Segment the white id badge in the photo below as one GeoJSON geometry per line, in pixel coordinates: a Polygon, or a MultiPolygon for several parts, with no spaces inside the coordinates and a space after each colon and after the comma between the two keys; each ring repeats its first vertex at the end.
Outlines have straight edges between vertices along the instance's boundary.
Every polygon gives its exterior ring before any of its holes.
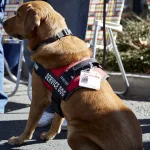
{"type": "Polygon", "coordinates": [[[97,72],[92,70],[88,71],[82,70],[80,74],[79,86],[88,88],[93,89],[99,90],[100,89],[101,79],[101,75],[97,72]]]}

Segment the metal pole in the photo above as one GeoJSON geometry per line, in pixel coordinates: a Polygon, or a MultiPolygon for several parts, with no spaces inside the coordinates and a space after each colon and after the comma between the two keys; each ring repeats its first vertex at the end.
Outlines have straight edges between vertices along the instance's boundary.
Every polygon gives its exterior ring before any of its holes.
{"type": "Polygon", "coordinates": [[[119,92],[115,91],[116,94],[126,94],[128,90],[129,87],[129,83],[127,78],[126,75],[123,64],[122,63],[118,50],[117,46],[114,39],[112,30],[109,28],[108,27],[109,31],[109,35],[113,46],[113,50],[115,54],[117,60],[120,70],[122,73],[123,78],[125,86],[125,90],[123,92],[119,92]]]}
{"type": "Polygon", "coordinates": [[[8,94],[9,97],[14,95],[18,89],[20,81],[20,78],[22,69],[22,65],[23,51],[23,41],[20,41],[21,45],[20,52],[19,61],[17,73],[17,77],[15,89],[11,92],[13,93],[8,94]]]}
{"type": "Polygon", "coordinates": [[[93,42],[93,53],[92,57],[95,58],[96,56],[96,48],[98,35],[99,27],[99,21],[97,19],[95,22],[95,28],[93,42]]]}

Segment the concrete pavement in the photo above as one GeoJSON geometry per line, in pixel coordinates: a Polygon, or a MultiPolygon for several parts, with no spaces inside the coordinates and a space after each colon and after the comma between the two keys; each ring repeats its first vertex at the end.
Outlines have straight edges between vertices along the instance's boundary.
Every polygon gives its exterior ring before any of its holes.
{"type": "MultiPolygon", "coordinates": [[[[27,92],[27,86],[23,85],[20,85],[18,90],[16,94],[13,96],[9,98],[9,102],[6,107],[6,113],[4,114],[0,114],[0,150],[12,150],[16,149],[23,150],[70,150],[70,149],[67,143],[66,136],[67,138],[67,133],[66,131],[62,131],[54,140],[51,140],[47,142],[42,142],[39,138],[40,133],[48,130],[48,127],[44,128],[37,128],[31,141],[30,139],[21,146],[11,146],[7,143],[7,139],[12,136],[16,136],[21,134],[25,126],[26,121],[28,117],[29,108],[30,104],[30,100],[28,99],[27,92]]],[[[150,150],[150,99],[146,98],[136,97],[129,98],[125,97],[123,97],[125,104],[129,106],[133,111],[139,120],[140,121],[143,132],[143,138],[144,150],[150,150]]],[[[14,83],[11,82],[5,79],[4,90],[6,93],[10,93],[14,86],[14,83]]]]}

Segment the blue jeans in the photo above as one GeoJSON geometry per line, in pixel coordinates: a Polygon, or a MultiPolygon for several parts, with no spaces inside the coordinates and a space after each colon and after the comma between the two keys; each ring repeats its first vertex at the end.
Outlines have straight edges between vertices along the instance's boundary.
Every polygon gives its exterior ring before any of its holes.
{"type": "Polygon", "coordinates": [[[10,69],[12,72],[12,73],[17,74],[18,65],[19,61],[20,51],[20,45],[21,47],[20,43],[15,43],[9,42],[11,43],[4,43],[3,46],[5,59],[6,59],[10,69]]]}
{"type": "Polygon", "coordinates": [[[4,113],[4,110],[6,103],[7,105],[8,99],[7,95],[3,92],[4,77],[4,56],[2,44],[2,35],[0,32],[0,113],[4,113]]]}
{"type": "MultiPolygon", "coordinates": [[[[87,24],[88,15],[89,3],[90,0],[55,0],[47,0],[48,3],[58,12],[64,17],[67,23],[69,29],[71,29],[72,33],[79,38],[84,40],[85,38],[85,36],[87,24]]],[[[27,50],[27,41],[25,40],[24,56],[26,61],[26,63],[30,72],[32,72],[32,67],[33,69],[34,62],[31,61],[30,56],[32,53],[27,50]]],[[[51,106],[48,106],[50,107],[46,109],[46,111],[51,112],[53,112],[51,106]]],[[[31,0],[29,0],[24,0],[24,2],[27,2],[31,0]]]]}

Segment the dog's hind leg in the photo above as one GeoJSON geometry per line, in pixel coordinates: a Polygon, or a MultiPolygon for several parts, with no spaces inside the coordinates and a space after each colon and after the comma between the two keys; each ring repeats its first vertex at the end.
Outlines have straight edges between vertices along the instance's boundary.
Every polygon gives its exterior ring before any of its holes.
{"type": "Polygon", "coordinates": [[[103,150],[102,148],[97,145],[92,141],[89,139],[85,137],[80,135],[80,133],[78,136],[78,133],[73,133],[75,134],[70,134],[72,135],[68,137],[68,143],[72,150],[103,150]]]}
{"type": "Polygon", "coordinates": [[[24,141],[29,139],[32,138],[32,135],[37,125],[37,124],[45,109],[50,104],[50,100],[51,94],[44,86],[42,81],[40,77],[38,76],[33,72],[32,77],[32,100],[30,109],[29,116],[24,132],[18,137],[13,137],[8,140],[8,142],[12,145],[19,145],[23,143],[24,141]]]}
{"type": "Polygon", "coordinates": [[[63,123],[63,118],[61,118],[56,112],[54,115],[54,118],[53,118],[51,126],[48,132],[45,132],[41,134],[40,138],[43,140],[47,140],[52,139],[59,133],[60,133],[61,129],[62,121],[63,123]]]}

